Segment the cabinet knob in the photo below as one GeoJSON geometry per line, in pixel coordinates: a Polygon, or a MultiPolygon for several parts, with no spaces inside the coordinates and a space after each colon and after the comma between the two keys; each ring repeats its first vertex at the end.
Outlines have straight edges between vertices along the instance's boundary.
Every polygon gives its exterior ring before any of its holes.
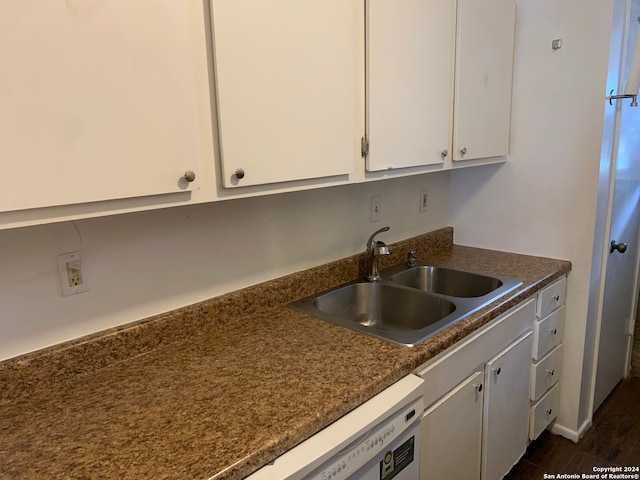
{"type": "Polygon", "coordinates": [[[551,415],[552,413],[552,409],[549,409],[545,410],[548,415],[551,415]]]}
{"type": "Polygon", "coordinates": [[[555,372],[555,370],[554,369],[550,370],[547,369],[546,372],[551,376],[553,376],[555,372]]]}
{"type": "Polygon", "coordinates": [[[234,174],[238,179],[240,179],[244,178],[245,174],[245,173],[244,169],[240,168],[236,169],[236,170],[234,174]]]}
{"type": "Polygon", "coordinates": [[[500,367],[494,368],[493,367],[491,368],[493,372],[497,375],[500,375],[501,371],[501,368],[500,367]]]}
{"type": "Polygon", "coordinates": [[[461,149],[460,150],[461,155],[464,155],[462,156],[466,155],[467,151],[467,149],[468,148],[464,147],[461,149]]]}
{"type": "Polygon", "coordinates": [[[441,152],[441,156],[443,159],[447,157],[448,155],[448,151],[449,150],[445,149],[441,152]]]}
{"type": "Polygon", "coordinates": [[[559,295],[555,295],[553,298],[554,301],[558,302],[560,300],[560,296],[559,295]]]}
{"type": "Polygon", "coordinates": [[[477,384],[479,385],[473,385],[473,386],[478,393],[482,392],[483,388],[483,385],[481,384],[477,384]]]}
{"type": "Polygon", "coordinates": [[[194,171],[192,170],[186,170],[184,174],[184,179],[188,182],[190,183],[194,181],[196,177],[196,175],[194,171]]]}
{"type": "Polygon", "coordinates": [[[550,332],[551,334],[556,335],[557,333],[557,328],[553,328],[555,329],[551,329],[550,332]]]}

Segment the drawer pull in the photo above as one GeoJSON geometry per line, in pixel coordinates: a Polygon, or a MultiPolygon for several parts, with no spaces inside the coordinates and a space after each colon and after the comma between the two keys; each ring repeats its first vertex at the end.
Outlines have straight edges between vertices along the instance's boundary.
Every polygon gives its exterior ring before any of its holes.
{"type": "Polygon", "coordinates": [[[557,333],[557,328],[554,328],[550,330],[550,334],[551,333],[554,335],[558,334],[557,333]]]}
{"type": "Polygon", "coordinates": [[[553,298],[553,301],[554,299],[557,303],[560,299],[560,296],[559,295],[555,295],[553,298]]]}
{"type": "Polygon", "coordinates": [[[553,376],[555,372],[555,370],[554,369],[550,370],[547,369],[546,371],[549,375],[553,376]]]}
{"type": "Polygon", "coordinates": [[[549,409],[545,410],[548,415],[551,415],[552,413],[552,409],[549,409]]]}

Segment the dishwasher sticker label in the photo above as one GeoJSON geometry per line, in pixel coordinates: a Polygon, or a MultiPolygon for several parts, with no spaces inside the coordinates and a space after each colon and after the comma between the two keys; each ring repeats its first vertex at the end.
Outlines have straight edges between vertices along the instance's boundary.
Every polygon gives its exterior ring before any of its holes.
{"type": "Polygon", "coordinates": [[[404,468],[413,462],[414,458],[414,451],[415,437],[413,436],[394,450],[386,452],[382,461],[380,461],[380,480],[390,480],[400,473],[404,468]]]}

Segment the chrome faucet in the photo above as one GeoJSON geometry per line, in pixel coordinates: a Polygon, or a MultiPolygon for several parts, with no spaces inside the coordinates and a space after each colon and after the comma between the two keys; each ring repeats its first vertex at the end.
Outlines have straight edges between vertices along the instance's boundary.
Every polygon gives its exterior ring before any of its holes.
{"type": "Polygon", "coordinates": [[[390,253],[388,246],[381,241],[376,241],[374,244],[374,238],[377,234],[388,231],[391,227],[387,226],[373,233],[368,239],[366,248],[367,260],[367,271],[366,280],[370,282],[376,282],[381,280],[381,277],[379,273],[378,261],[379,257],[389,255],[390,253]]]}

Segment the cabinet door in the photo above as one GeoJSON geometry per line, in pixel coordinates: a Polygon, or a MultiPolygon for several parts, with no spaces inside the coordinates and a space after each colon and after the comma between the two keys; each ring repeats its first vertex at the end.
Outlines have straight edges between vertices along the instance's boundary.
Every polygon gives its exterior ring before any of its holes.
{"type": "Polygon", "coordinates": [[[485,371],[486,385],[485,409],[483,431],[483,480],[497,480],[502,478],[520,458],[525,452],[527,445],[529,422],[529,391],[532,335],[531,330],[487,363],[485,371]]]}
{"type": "Polygon", "coordinates": [[[150,0],[71,1],[63,2],[7,0],[0,2],[0,90],[3,94],[0,115],[0,156],[2,163],[0,186],[0,212],[182,191],[195,186],[182,179],[187,169],[197,170],[198,147],[195,88],[199,65],[205,62],[203,14],[202,5],[195,1],[161,2],[150,0]]]}
{"type": "Polygon", "coordinates": [[[453,147],[453,160],[465,160],[506,155],[509,148],[509,142],[515,23],[515,0],[459,0],[456,51],[456,75],[453,147]]]}
{"type": "Polygon", "coordinates": [[[480,477],[483,401],[483,371],[478,371],[464,381],[426,411],[421,422],[421,441],[420,476],[421,480],[466,480],[476,480],[480,477]]]}
{"type": "Polygon", "coordinates": [[[347,174],[353,170],[354,160],[360,156],[361,120],[361,102],[358,96],[363,84],[362,59],[362,6],[354,0],[326,0],[313,2],[294,0],[215,0],[212,4],[215,67],[218,115],[223,181],[225,187],[254,185],[347,174]]]}
{"type": "Polygon", "coordinates": [[[452,81],[455,31],[455,0],[368,0],[367,5],[367,134],[369,142],[369,151],[366,161],[366,168],[370,171],[444,163],[443,151],[450,149],[453,85],[452,81]]]}

